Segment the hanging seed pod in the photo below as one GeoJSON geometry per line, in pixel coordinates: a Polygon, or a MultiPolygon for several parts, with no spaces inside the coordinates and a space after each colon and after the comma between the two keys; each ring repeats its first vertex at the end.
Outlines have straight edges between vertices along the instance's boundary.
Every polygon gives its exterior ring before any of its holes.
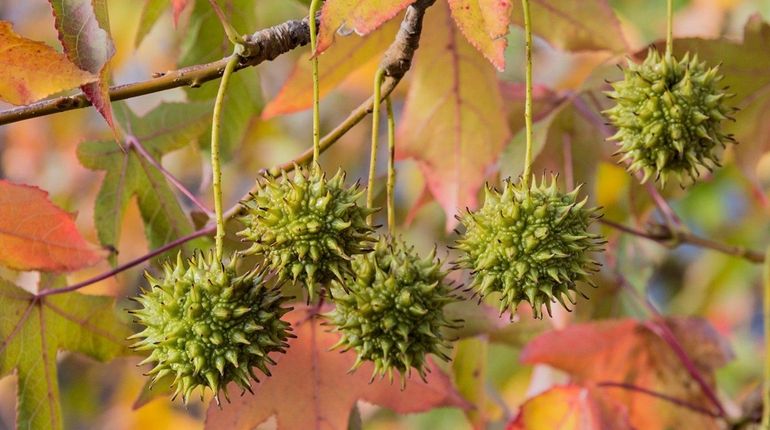
{"type": "Polygon", "coordinates": [[[589,232],[590,225],[598,216],[598,208],[585,208],[586,200],[577,201],[578,189],[566,194],[559,193],[556,186],[556,177],[547,185],[544,177],[539,186],[535,178],[528,189],[521,183],[505,182],[502,193],[486,187],[484,204],[479,210],[457,217],[466,229],[455,245],[463,254],[456,262],[456,267],[472,270],[471,287],[482,297],[498,292],[500,299],[500,313],[509,310],[513,313],[521,301],[531,303],[535,317],[542,318],[542,308],[544,304],[550,316],[552,302],[557,301],[569,310],[565,301],[575,303],[574,295],[580,294],[576,287],[578,281],[593,285],[588,276],[599,265],[592,259],[591,254],[602,249],[603,242],[600,236],[589,232]]]}
{"type": "Polygon", "coordinates": [[[284,171],[280,179],[268,178],[259,184],[259,190],[242,203],[246,213],[241,220],[245,227],[238,235],[253,244],[244,253],[261,255],[269,268],[278,273],[279,279],[289,279],[301,282],[307,286],[310,298],[315,297],[315,284],[323,284],[333,279],[342,280],[351,272],[351,257],[371,251],[373,230],[364,220],[374,210],[358,206],[356,202],[363,194],[356,185],[348,188],[344,184],[345,174],[340,170],[331,179],[327,179],[317,164],[309,170],[297,166],[291,179],[284,171]]]}
{"type": "Polygon", "coordinates": [[[623,80],[612,83],[613,90],[606,93],[617,104],[603,112],[619,131],[609,139],[619,143],[620,162],[629,162],[628,170],[634,173],[642,172],[642,183],[653,177],[663,185],[673,176],[681,183],[687,181],[696,182],[700,166],[711,171],[720,165],[717,148],[725,148],[727,142],[735,142],[732,137],[721,132],[721,122],[729,117],[732,110],[724,103],[731,95],[717,87],[723,76],[718,73],[718,66],[708,68],[704,62],[698,61],[697,55],[690,57],[689,52],[680,61],[671,56],[662,56],[655,50],[651,49],[642,65],[628,61],[623,80]]]}
{"type": "Polygon", "coordinates": [[[198,387],[211,389],[219,402],[218,392],[234,380],[242,389],[250,390],[250,377],[258,382],[254,368],[269,376],[268,366],[275,364],[269,354],[273,352],[285,353],[291,328],[281,317],[291,309],[281,307],[283,300],[278,289],[267,287],[259,274],[254,271],[238,276],[235,270],[237,255],[226,265],[218,263],[212,251],[208,256],[198,252],[185,263],[179,253],[176,263],[164,263],[162,277],[158,279],[146,273],[150,288],[135,299],[143,307],[132,312],[144,329],[130,338],[141,339],[131,346],[139,351],[149,351],[149,356],[140,364],[155,363],[154,368],[147,374],[153,377],[153,383],[168,375],[173,377],[174,398],[180,393],[186,403],[192,391],[198,387]]]}
{"type": "Polygon", "coordinates": [[[356,370],[363,362],[370,361],[374,363],[373,378],[387,374],[392,382],[394,370],[400,373],[403,387],[413,367],[424,380],[426,373],[426,359],[429,354],[433,354],[445,360],[449,359],[447,353],[451,347],[442,331],[448,327],[456,327],[457,321],[448,321],[442,309],[445,305],[456,300],[451,288],[445,281],[446,272],[442,271],[440,262],[436,259],[435,250],[427,257],[421,258],[400,239],[381,238],[371,253],[359,256],[353,260],[353,275],[343,283],[333,281],[333,295],[336,307],[328,316],[336,331],[341,332],[341,338],[334,348],[345,350],[353,349],[358,355],[352,370],[356,370]]]}

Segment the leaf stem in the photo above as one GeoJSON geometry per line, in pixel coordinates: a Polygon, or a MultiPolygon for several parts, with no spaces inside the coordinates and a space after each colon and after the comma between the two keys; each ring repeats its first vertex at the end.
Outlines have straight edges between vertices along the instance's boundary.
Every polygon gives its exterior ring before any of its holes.
{"type": "Polygon", "coordinates": [[[526,45],[525,49],[526,55],[526,86],[525,109],[525,129],[526,145],[524,167],[524,171],[522,180],[525,188],[528,188],[529,178],[531,175],[533,136],[533,124],[532,101],[533,94],[532,71],[532,33],[531,16],[529,0],[522,0],[522,4],[524,17],[524,24],[526,45]]]}
{"type": "Polygon", "coordinates": [[[312,0],[309,7],[309,19],[310,44],[312,55],[311,62],[313,87],[312,92],[313,101],[312,105],[313,149],[313,161],[317,164],[320,154],[320,110],[319,106],[320,92],[319,79],[318,60],[316,51],[317,43],[317,23],[315,19],[316,14],[321,4],[321,0],[312,0]]]}
{"type": "MultiPolygon", "coordinates": [[[[384,77],[384,73],[383,69],[378,69],[374,77],[373,101],[372,110],[372,127],[369,170],[367,187],[366,206],[371,209],[374,205],[374,186],[376,174],[377,154],[377,146],[379,134],[379,130],[381,97],[381,88],[384,77]]],[[[372,226],[373,220],[373,214],[367,215],[367,223],[372,226]]]]}
{"type": "Polygon", "coordinates": [[[667,27],[666,50],[665,56],[669,59],[672,55],[673,47],[673,0],[667,0],[667,27]]]}
{"type": "Polygon", "coordinates": [[[387,212],[387,225],[388,231],[392,236],[395,232],[395,198],[394,193],[396,176],[395,163],[395,122],[391,99],[390,97],[385,98],[387,118],[388,140],[388,166],[386,192],[387,212]]]}
{"type": "Polygon", "coordinates": [[[213,110],[212,121],[211,149],[212,183],[214,198],[216,225],[215,243],[216,255],[217,260],[221,262],[223,254],[223,243],[225,232],[222,203],[221,176],[220,142],[221,114],[227,85],[236,65],[240,59],[239,53],[243,50],[242,45],[235,45],[235,49],[226,66],[221,79],[213,110]]]}
{"type": "Polygon", "coordinates": [[[765,332],[765,358],[764,362],[765,372],[765,378],[762,397],[762,429],[770,429],[770,248],[768,246],[765,259],[765,266],[763,272],[762,287],[763,301],[763,317],[765,332]]]}

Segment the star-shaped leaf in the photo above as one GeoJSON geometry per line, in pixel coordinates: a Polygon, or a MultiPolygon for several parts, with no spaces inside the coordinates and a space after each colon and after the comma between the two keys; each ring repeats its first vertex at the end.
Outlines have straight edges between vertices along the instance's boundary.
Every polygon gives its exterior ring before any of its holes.
{"type": "MultiPolygon", "coordinates": [[[[351,351],[343,353],[328,350],[339,340],[339,335],[322,326],[318,317],[310,317],[307,310],[298,310],[286,315],[291,321],[297,338],[291,340],[287,355],[276,357],[278,364],[272,370],[272,375],[253,385],[254,395],[233,396],[232,403],[224,403],[221,408],[215,405],[209,407],[205,428],[237,430],[252,429],[275,414],[279,429],[304,429],[331,430],[346,429],[351,409],[358,399],[389,408],[401,413],[419,412],[442,406],[469,407],[468,403],[459,396],[447,375],[434,365],[430,366],[431,373],[425,383],[415,373],[406,384],[406,389],[402,391],[399,384],[381,380],[369,383],[373,367],[367,363],[353,373],[347,373],[355,361],[355,354],[351,351]]],[[[230,386],[231,392],[239,389],[230,386]]]]}
{"type": "Polygon", "coordinates": [[[57,352],[61,350],[79,352],[103,362],[129,352],[124,339],[130,334],[129,329],[117,319],[113,310],[114,298],[70,293],[38,297],[0,278],[0,371],[0,377],[8,375],[15,371],[18,380],[17,429],[62,429],[56,361],[57,352]]]}
{"type": "MultiPolygon", "coordinates": [[[[94,216],[100,242],[104,245],[117,248],[123,215],[131,197],[135,195],[145,226],[146,236],[152,248],[156,248],[193,231],[192,224],[182,209],[162,172],[155,168],[150,161],[140,155],[134,147],[129,146],[124,150],[117,146],[114,141],[85,142],[78,147],[78,157],[82,164],[91,170],[103,170],[107,172],[97,197],[94,216]]],[[[137,139],[156,161],[160,162],[163,155],[183,147],[196,139],[208,126],[211,105],[207,103],[167,103],[161,105],[143,117],[138,117],[124,105],[116,105],[116,115],[123,124],[128,133],[137,139]]]]}

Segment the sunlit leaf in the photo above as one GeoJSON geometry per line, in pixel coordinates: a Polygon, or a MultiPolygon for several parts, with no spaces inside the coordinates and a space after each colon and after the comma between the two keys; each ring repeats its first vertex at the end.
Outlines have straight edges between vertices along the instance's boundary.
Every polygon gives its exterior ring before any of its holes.
{"type": "Polygon", "coordinates": [[[507,45],[507,37],[511,16],[512,4],[511,0],[449,0],[448,2],[454,19],[458,27],[472,45],[478,49],[497,69],[501,70],[505,69],[505,61],[504,52],[507,45]]]}
{"type": "Polygon", "coordinates": [[[103,259],[104,253],[93,245],[85,241],[76,228],[72,215],[55,206],[49,199],[47,192],[31,186],[14,184],[0,179],[0,264],[18,270],[32,270],[62,272],[75,270],[92,265],[103,259]]]}
{"type": "Polygon", "coordinates": [[[355,32],[360,35],[365,35],[371,32],[388,20],[393,18],[402,10],[414,2],[416,0],[326,0],[321,10],[321,19],[316,47],[316,53],[322,53],[331,45],[338,30],[344,32],[355,32]]]}

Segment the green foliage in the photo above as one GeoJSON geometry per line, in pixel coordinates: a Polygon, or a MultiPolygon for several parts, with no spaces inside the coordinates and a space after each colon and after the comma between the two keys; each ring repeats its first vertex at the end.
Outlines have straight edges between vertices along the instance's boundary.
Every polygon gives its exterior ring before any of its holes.
{"type": "Polygon", "coordinates": [[[372,228],[366,224],[365,219],[373,210],[358,206],[356,202],[363,194],[356,184],[348,189],[345,184],[345,174],[340,170],[329,180],[318,165],[314,164],[310,169],[297,167],[291,179],[284,171],[281,178],[258,179],[259,190],[242,203],[247,213],[240,219],[245,228],[238,234],[252,244],[244,253],[263,256],[268,267],[277,272],[280,280],[287,279],[299,281],[307,287],[310,299],[314,297],[316,283],[325,284],[334,278],[342,282],[351,271],[351,257],[368,252],[373,241],[372,228]]]}
{"type": "Polygon", "coordinates": [[[213,251],[207,254],[197,253],[185,264],[179,253],[175,264],[166,263],[163,267],[163,276],[158,279],[146,274],[151,289],[136,299],[143,308],[133,312],[144,329],[130,338],[141,339],[131,346],[140,351],[151,351],[142,364],[154,362],[155,366],[149,373],[155,382],[167,376],[173,376],[174,397],[181,394],[186,404],[192,391],[199,387],[212,389],[218,402],[219,391],[232,381],[244,389],[251,389],[250,377],[258,381],[253,369],[257,368],[269,377],[268,365],[274,365],[275,361],[268,355],[273,352],[285,353],[290,327],[280,318],[291,309],[280,307],[284,300],[279,291],[264,284],[262,275],[253,270],[241,275],[236,274],[237,254],[226,264],[216,261],[213,251]]]}
{"type": "Polygon", "coordinates": [[[429,354],[434,354],[445,360],[449,360],[447,352],[451,347],[442,331],[457,324],[447,320],[443,307],[457,299],[445,280],[446,272],[442,271],[440,262],[436,260],[435,249],[428,257],[420,258],[411,247],[398,238],[381,238],[377,243],[373,252],[358,256],[353,261],[353,274],[342,283],[335,280],[332,294],[336,306],[329,317],[336,330],[342,335],[335,347],[341,347],[345,350],[354,349],[358,356],[352,370],[356,369],[366,361],[375,363],[372,377],[387,374],[392,381],[394,370],[401,374],[402,386],[414,367],[424,380],[426,373],[426,359],[429,354]]]}
{"type": "MultiPolygon", "coordinates": [[[[83,165],[92,170],[103,170],[107,172],[96,200],[94,217],[100,244],[117,249],[119,245],[122,219],[130,199],[135,195],[145,226],[145,233],[151,247],[156,248],[193,231],[192,225],[162,173],[134,148],[122,149],[113,141],[83,142],[78,148],[78,158],[83,165]]],[[[156,161],[160,162],[163,155],[183,147],[200,135],[206,127],[206,120],[210,114],[210,103],[164,103],[143,117],[137,117],[125,104],[116,109],[116,116],[130,134],[135,137],[156,161]]],[[[196,243],[187,245],[191,250],[196,243]]]]}
{"type": "Polygon", "coordinates": [[[629,59],[624,80],[612,84],[614,90],[607,93],[617,104],[604,112],[619,131],[609,139],[620,142],[621,162],[629,161],[628,171],[643,173],[642,182],[646,182],[652,176],[664,186],[669,176],[673,176],[681,182],[688,177],[694,182],[699,174],[699,166],[711,170],[721,165],[715,151],[734,139],[721,131],[721,122],[729,117],[730,110],[724,102],[731,95],[716,87],[723,77],[718,74],[718,67],[708,67],[694,54],[691,59],[688,52],[680,61],[669,55],[661,55],[652,48],[643,63],[638,65],[629,59]]]}
{"type": "Polygon", "coordinates": [[[130,333],[127,326],[119,320],[113,310],[115,298],[70,293],[39,298],[5,280],[0,278],[0,371],[0,378],[15,372],[18,378],[17,429],[63,429],[59,398],[59,388],[57,374],[57,354],[59,350],[64,350],[82,353],[103,362],[129,352],[124,340],[130,333]]]}
{"type": "Polygon", "coordinates": [[[586,200],[577,201],[579,188],[564,195],[556,189],[556,178],[552,177],[549,185],[544,178],[539,186],[534,177],[530,188],[522,182],[505,181],[502,193],[487,187],[483,206],[477,211],[464,214],[459,218],[466,230],[457,243],[457,248],[464,253],[457,261],[457,266],[474,271],[470,287],[483,297],[495,292],[500,294],[500,313],[508,309],[514,312],[521,300],[531,303],[535,317],[542,317],[542,306],[545,305],[550,316],[552,302],[557,301],[567,308],[565,300],[575,304],[576,282],[583,282],[593,285],[589,275],[597,270],[596,262],[591,258],[591,253],[602,249],[600,236],[589,231],[590,224],[599,216],[598,208],[585,208],[586,200]]]}

